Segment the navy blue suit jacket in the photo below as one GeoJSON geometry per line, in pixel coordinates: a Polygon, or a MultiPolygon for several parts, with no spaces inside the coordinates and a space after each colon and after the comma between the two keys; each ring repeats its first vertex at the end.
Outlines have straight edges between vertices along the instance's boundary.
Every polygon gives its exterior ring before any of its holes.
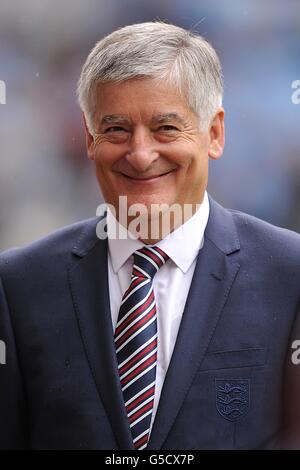
{"type": "MultiPolygon", "coordinates": [[[[165,380],[148,449],[255,449],[276,447],[284,416],[283,397],[286,370],[285,363],[289,361],[290,343],[299,314],[300,296],[300,236],[242,213],[225,209],[210,198],[210,214],[203,248],[199,254],[173,355],[165,380]]],[[[118,377],[109,302],[107,263],[107,242],[96,238],[96,226],[98,219],[94,218],[63,229],[27,247],[4,252],[0,258],[0,339],[6,343],[6,364],[0,365],[0,447],[5,449],[16,448],[47,449],[133,449],[132,442],[118,377]]],[[[286,379],[293,388],[293,379],[286,379]]]]}

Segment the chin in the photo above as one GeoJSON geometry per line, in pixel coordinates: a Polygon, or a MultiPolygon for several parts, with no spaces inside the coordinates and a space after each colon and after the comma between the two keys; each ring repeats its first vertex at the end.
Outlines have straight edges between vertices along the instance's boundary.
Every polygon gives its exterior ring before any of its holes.
{"type": "Polygon", "coordinates": [[[175,203],[169,198],[157,195],[145,196],[147,195],[140,195],[140,197],[128,197],[128,207],[129,207],[134,204],[140,204],[144,205],[147,209],[149,211],[150,211],[152,206],[155,205],[168,204],[166,205],[170,206],[175,203]]]}
{"type": "MultiPolygon", "coordinates": [[[[155,217],[159,213],[166,212],[166,209],[161,209],[155,206],[163,204],[167,204],[168,208],[177,202],[169,196],[168,198],[166,194],[153,194],[149,195],[141,194],[140,195],[134,194],[120,194],[119,196],[112,198],[105,198],[106,202],[112,205],[118,213],[119,205],[119,198],[122,197],[127,196],[127,200],[125,200],[125,206],[123,199],[121,209],[125,210],[127,215],[130,208],[134,205],[140,205],[144,206],[146,215],[150,217],[155,217]]],[[[135,218],[141,215],[137,207],[135,207],[131,216],[135,218]]]]}

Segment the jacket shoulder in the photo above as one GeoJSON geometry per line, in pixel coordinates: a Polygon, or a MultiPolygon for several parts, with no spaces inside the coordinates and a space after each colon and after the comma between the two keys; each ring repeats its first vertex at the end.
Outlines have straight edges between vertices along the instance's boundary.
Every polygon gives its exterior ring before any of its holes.
{"type": "Polygon", "coordinates": [[[298,263],[298,269],[300,269],[300,234],[294,231],[274,225],[258,218],[240,211],[231,209],[227,209],[233,217],[239,236],[241,244],[245,243],[252,244],[258,251],[263,250],[267,252],[275,254],[279,258],[288,260],[298,263]]]}
{"type": "Polygon", "coordinates": [[[23,271],[32,266],[43,265],[48,261],[50,265],[56,262],[62,263],[70,256],[73,249],[74,251],[84,236],[87,250],[94,245],[97,241],[96,231],[97,217],[93,217],[62,228],[38,240],[23,247],[17,247],[3,251],[0,255],[0,277],[11,270],[15,271],[19,269],[23,271]]]}

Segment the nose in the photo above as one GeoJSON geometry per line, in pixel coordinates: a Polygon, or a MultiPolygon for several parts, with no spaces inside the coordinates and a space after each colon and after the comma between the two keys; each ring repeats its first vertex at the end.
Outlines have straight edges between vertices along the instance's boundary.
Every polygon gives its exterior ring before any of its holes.
{"type": "Polygon", "coordinates": [[[155,144],[151,135],[151,131],[140,127],[132,132],[129,145],[129,150],[126,156],[127,160],[134,169],[139,172],[145,172],[151,165],[159,156],[158,152],[155,148],[155,144]]]}

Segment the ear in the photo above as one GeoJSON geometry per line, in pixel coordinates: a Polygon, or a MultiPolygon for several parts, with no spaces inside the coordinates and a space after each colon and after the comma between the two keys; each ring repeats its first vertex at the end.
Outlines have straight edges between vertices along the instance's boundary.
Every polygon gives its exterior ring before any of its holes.
{"type": "Polygon", "coordinates": [[[84,125],[85,137],[86,141],[86,145],[88,156],[90,160],[94,160],[95,159],[94,154],[94,138],[92,134],[90,132],[87,125],[86,118],[83,112],[82,113],[83,121],[84,125]]]}
{"type": "Polygon", "coordinates": [[[222,156],[223,151],[225,143],[224,115],[224,109],[220,108],[215,115],[211,123],[209,131],[210,141],[208,152],[209,157],[216,160],[222,156]]]}

